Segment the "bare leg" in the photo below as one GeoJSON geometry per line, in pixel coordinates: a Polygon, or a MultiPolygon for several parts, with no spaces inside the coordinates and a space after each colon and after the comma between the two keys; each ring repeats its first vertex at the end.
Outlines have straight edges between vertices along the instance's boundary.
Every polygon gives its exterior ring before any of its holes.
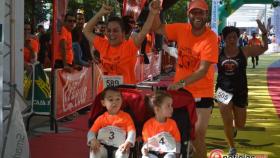
{"type": "Polygon", "coordinates": [[[235,127],[239,129],[244,128],[244,127],[246,123],[247,108],[245,107],[246,108],[241,108],[237,106],[233,106],[234,122],[235,127]]]}
{"type": "Polygon", "coordinates": [[[194,157],[197,158],[206,158],[207,156],[205,140],[205,137],[209,121],[210,116],[211,114],[212,108],[197,108],[196,110],[198,119],[195,125],[195,140],[193,141],[194,149],[194,157]]]}
{"type": "Polygon", "coordinates": [[[251,56],[252,60],[253,68],[255,68],[255,57],[252,56],[252,58],[251,56]]]}
{"type": "Polygon", "coordinates": [[[234,122],[233,115],[233,105],[231,104],[227,105],[220,103],[219,104],[220,112],[223,119],[224,127],[224,132],[228,143],[231,148],[232,148],[236,147],[234,146],[233,133],[233,120],[234,122]]]}

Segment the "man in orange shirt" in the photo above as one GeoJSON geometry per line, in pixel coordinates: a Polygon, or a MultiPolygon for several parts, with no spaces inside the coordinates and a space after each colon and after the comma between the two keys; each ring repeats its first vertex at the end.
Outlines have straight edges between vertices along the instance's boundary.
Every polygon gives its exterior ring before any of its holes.
{"type": "Polygon", "coordinates": [[[28,71],[31,71],[31,66],[28,66],[28,63],[33,63],[37,61],[37,56],[39,49],[39,42],[37,37],[31,34],[31,25],[29,23],[25,23],[24,26],[24,69],[28,71]]]}
{"type": "MultiPolygon", "coordinates": [[[[260,46],[262,43],[260,39],[256,38],[257,33],[256,35],[255,31],[252,35],[252,39],[249,40],[249,45],[252,46],[260,46]]],[[[253,68],[258,65],[259,57],[260,56],[253,56],[251,57],[252,59],[253,68]]]]}
{"type": "Polygon", "coordinates": [[[156,32],[165,36],[168,40],[177,42],[178,46],[178,61],[176,67],[176,72],[173,84],[168,88],[173,89],[178,89],[183,88],[191,92],[196,102],[196,108],[198,119],[195,126],[195,139],[193,143],[195,157],[206,158],[207,154],[206,150],[205,137],[213,105],[214,105],[213,99],[214,95],[214,64],[217,63],[218,55],[218,40],[217,36],[210,28],[206,27],[206,24],[208,16],[208,4],[203,0],[194,0],[190,2],[187,13],[190,20],[190,24],[179,23],[171,24],[164,24],[160,23],[159,17],[155,20],[153,28],[155,28],[156,32]]]}
{"type": "Polygon", "coordinates": [[[70,13],[65,14],[64,23],[61,29],[61,31],[59,35],[59,45],[57,49],[54,53],[54,62],[55,60],[54,68],[62,68],[66,71],[68,72],[72,72],[73,61],[74,57],[72,46],[72,36],[71,32],[75,25],[76,21],[75,15],[70,13]]]}

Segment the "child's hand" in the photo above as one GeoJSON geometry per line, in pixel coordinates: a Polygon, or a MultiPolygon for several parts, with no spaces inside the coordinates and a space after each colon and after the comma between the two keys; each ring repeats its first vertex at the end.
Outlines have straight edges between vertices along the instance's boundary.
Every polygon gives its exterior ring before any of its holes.
{"type": "Polygon", "coordinates": [[[132,146],[133,145],[129,142],[125,142],[125,143],[119,146],[120,151],[123,153],[128,153],[130,149],[132,146]]]}
{"type": "Polygon", "coordinates": [[[92,150],[95,154],[98,150],[99,151],[101,145],[100,144],[98,140],[96,139],[94,139],[90,141],[90,150],[92,150]]]}
{"type": "Polygon", "coordinates": [[[142,155],[144,156],[148,156],[148,149],[146,145],[144,145],[141,150],[142,155]]]}

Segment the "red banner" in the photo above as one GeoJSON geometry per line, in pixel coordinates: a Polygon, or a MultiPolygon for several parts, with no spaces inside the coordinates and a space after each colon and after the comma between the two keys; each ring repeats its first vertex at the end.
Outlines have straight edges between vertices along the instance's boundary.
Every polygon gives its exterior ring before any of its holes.
{"type": "Polygon", "coordinates": [[[80,71],[76,71],[71,73],[68,73],[62,70],[57,70],[56,72],[55,89],[55,119],[59,119],[72,113],[92,103],[94,98],[93,99],[92,76],[93,76],[91,67],[87,68],[88,67],[82,67],[84,68],[80,71]]]}

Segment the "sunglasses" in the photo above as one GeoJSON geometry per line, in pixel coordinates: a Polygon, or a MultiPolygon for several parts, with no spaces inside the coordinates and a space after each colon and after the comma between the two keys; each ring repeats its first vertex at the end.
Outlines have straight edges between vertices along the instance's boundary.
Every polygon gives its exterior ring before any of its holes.
{"type": "Polygon", "coordinates": [[[67,22],[71,23],[75,23],[77,21],[75,20],[67,20],[67,22]]]}

